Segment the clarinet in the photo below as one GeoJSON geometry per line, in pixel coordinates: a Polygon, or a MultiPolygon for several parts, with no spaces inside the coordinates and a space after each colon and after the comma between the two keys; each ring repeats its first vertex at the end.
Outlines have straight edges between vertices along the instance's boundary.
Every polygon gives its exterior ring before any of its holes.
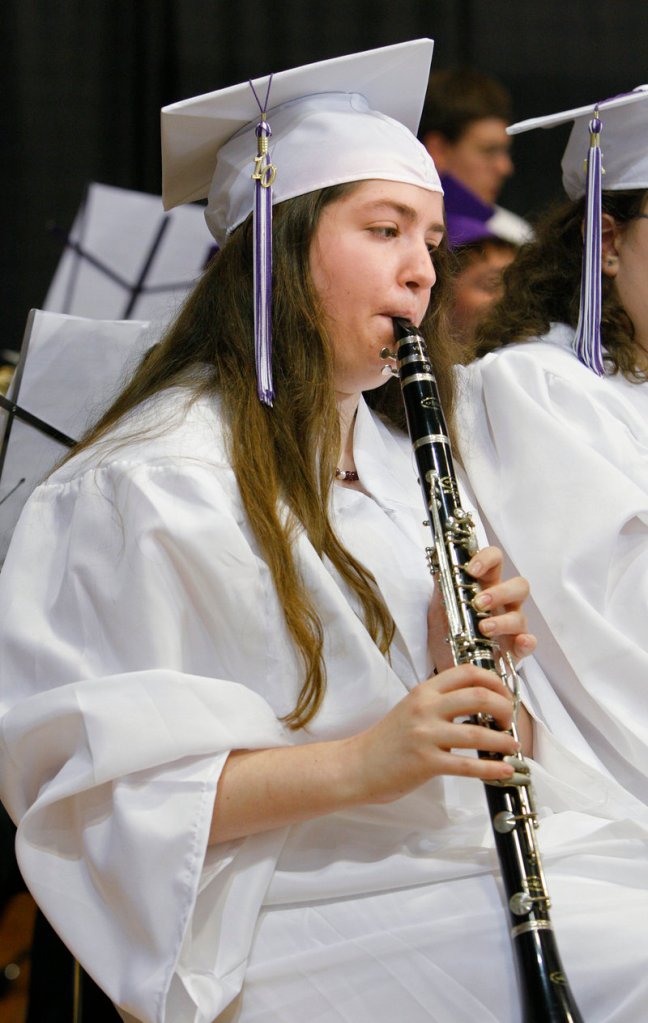
{"type": "MultiPolygon", "coordinates": [[[[504,659],[496,644],[482,636],[477,627],[485,614],[475,610],[472,602],[480,587],[464,567],[479,548],[472,516],[462,508],[449,436],[425,342],[415,325],[406,320],[395,318],[396,352],[383,348],[381,358],[396,361],[397,368],[390,371],[399,376],[409,432],[432,536],[432,547],[426,549],[429,567],[439,586],[448,620],[448,639],[455,665],[470,663],[497,672],[513,694],[515,709],[519,703],[519,680],[510,656],[504,659]]],[[[524,1023],[584,1023],[563,969],[549,913],[550,904],[535,833],[538,826],[528,765],[521,754],[503,759],[512,764],[516,773],[511,780],[484,784],[506,898],[524,1023]]],[[[489,727],[496,727],[491,717],[477,714],[470,721],[489,727]]],[[[479,757],[502,760],[501,755],[480,751],[479,757]]],[[[515,714],[511,734],[517,738],[515,714]]]]}

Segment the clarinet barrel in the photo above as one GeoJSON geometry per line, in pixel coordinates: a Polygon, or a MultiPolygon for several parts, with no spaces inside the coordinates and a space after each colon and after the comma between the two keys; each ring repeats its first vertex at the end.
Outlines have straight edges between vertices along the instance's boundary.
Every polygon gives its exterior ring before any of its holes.
{"type": "MultiPolygon", "coordinates": [[[[495,644],[481,635],[478,626],[484,615],[473,607],[473,600],[480,587],[464,568],[478,548],[472,517],[462,508],[447,427],[425,341],[415,326],[406,320],[394,319],[396,352],[383,351],[383,357],[396,360],[411,441],[432,536],[432,546],[426,550],[431,570],[440,589],[448,619],[448,639],[455,665],[469,663],[498,672],[519,702],[518,678],[511,660],[503,657],[495,644]]],[[[484,785],[506,899],[524,1023],[583,1023],[562,965],[549,912],[550,905],[536,837],[537,823],[528,764],[521,755],[506,759],[516,768],[512,781],[484,785]]],[[[492,719],[479,716],[472,721],[488,727],[496,727],[492,719]]],[[[500,755],[480,751],[479,757],[501,759],[500,755]]]]}

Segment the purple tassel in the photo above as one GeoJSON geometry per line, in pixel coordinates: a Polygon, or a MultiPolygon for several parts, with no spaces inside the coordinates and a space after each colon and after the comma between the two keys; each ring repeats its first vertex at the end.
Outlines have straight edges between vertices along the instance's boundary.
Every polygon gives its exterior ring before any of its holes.
{"type": "Polygon", "coordinates": [[[271,359],[272,349],[272,186],[277,171],[270,161],[268,150],[268,141],[272,134],[265,115],[272,79],[271,75],[264,105],[260,104],[254,86],[250,84],[261,113],[261,120],[255,130],[257,141],[257,153],[252,177],[255,182],[255,199],[253,215],[253,265],[255,352],[258,397],[262,403],[272,407],[274,396],[271,359]]]}
{"type": "Polygon", "coordinates": [[[603,375],[604,371],[600,331],[601,309],[601,221],[602,163],[601,159],[600,136],[602,126],[597,110],[590,124],[590,147],[587,158],[586,200],[579,318],[573,346],[580,361],[598,375],[603,375]]]}

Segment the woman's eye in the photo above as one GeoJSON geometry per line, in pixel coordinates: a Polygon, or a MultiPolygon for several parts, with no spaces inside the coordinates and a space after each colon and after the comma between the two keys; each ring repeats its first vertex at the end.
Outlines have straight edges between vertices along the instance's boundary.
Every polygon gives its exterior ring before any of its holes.
{"type": "Polygon", "coordinates": [[[398,233],[398,229],[394,226],[388,226],[374,226],[373,228],[369,229],[378,236],[387,238],[396,237],[398,233]]]}

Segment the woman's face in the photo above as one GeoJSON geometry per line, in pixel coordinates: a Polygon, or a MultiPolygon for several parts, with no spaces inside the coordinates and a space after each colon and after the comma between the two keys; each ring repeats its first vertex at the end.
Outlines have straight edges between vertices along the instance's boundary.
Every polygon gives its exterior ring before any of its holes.
{"type": "Polygon", "coordinates": [[[360,183],[350,191],[324,208],[312,239],[310,251],[310,268],[312,279],[323,309],[334,350],[336,390],[344,395],[379,387],[385,380],[380,350],[394,343],[393,317],[406,318],[418,325],[423,319],[436,278],[432,257],[444,234],[442,196],[414,185],[385,181],[372,180],[360,183]]]}
{"type": "Polygon", "coordinates": [[[453,326],[461,340],[470,341],[480,320],[484,318],[493,304],[500,298],[503,290],[502,273],[515,257],[515,247],[493,246],[486,243],[482,252],[477,252],[458,273],[453,282],[453,296],[452,319],[453,326]]]}

